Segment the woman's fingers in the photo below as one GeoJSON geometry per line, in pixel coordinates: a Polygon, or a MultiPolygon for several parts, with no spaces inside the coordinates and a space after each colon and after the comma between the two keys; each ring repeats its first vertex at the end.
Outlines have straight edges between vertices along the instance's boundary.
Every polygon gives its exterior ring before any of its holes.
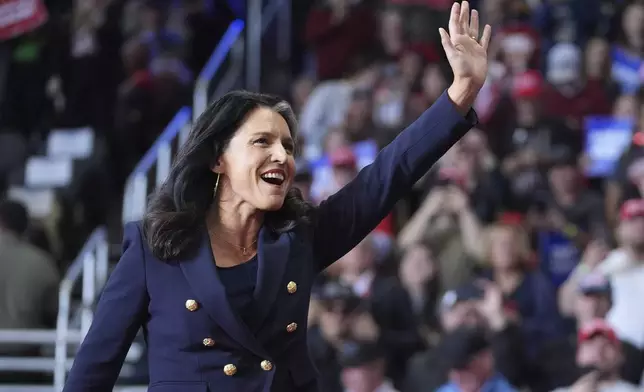
{"type": "Polygon", "coordinates": [[[461,27],[461,34],[469,34],[470,30],[470,9],[468,1],[463,1],[460,7],[459,24],[461,27]]]}
{"type": "Polygon", "coordinates": [[[471,16],[469,26],[469,35],[474,39],[478,41],[479,35],[479,15],[477,10],[472,10],[471,12],[471,16]]]}
{"type": "Polygon", "coordinates": [[[460,12],[461,8],[460,3],[455,2],[452,6],[450,14],[449,23],[448,27],[450,36],[453,36],[464,33],[460,24],[460,12]]]}
{"type": "Polygon", "coordinates": [[[480,42],[481,46],[487,51],[491,38],[491,26],[486,24],[481,38],[479,42],[480,42]]]}

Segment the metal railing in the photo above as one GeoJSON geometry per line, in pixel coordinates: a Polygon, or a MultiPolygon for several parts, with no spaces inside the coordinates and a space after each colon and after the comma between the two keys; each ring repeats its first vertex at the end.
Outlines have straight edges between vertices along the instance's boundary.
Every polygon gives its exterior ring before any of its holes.
{"type": "Polygon", "coordinates": [[[0,343],[7,345],[17,344],[26,345],[55,345],[55,358],[39,357],[0,357],[0,370],[14,372],[36,372],[53,373],[55,382],[62,389],[62,383],[66,372],[71,363],[67,358],[67,344],[79,344],[92,322],[93,309],[97,296],[106,281],[108,273],[108,244],[107,231],[105,227],[99,227],[92,233],[79,254],[67,271],[60,284],[58,296],[59,307],[56,330],[18,329],[20,330],[0,329],[0,343]],[[80,278],[82,282],[80,329],[70,329],[71,305],[72,292],[74,285],[80,278]]]}
{"type": "Polygon", "coordinates": [[[59,307],[56,330],[55,347],[54,387],[58,391],[62,391],[67,370],[72,363],[67,358],[68,343],[80,343],[87,332],[92,322],[94,306],[97,298],[107,279],[109,258],[109,246],[107,229],[99,226],[90,236],[76,259],[68,270],[60,285],[59,294],[59,307]],[[82,294],[80,331],[69,331],[69,322],[71,315],[71,301],[73,286],[82,276],[82,294]]]}
{"type": "Polygon", "coordinates": [[[235,20],[229,27],[223,37],[196,80],[193,98],[193,120],[196,120],[205,110],[212,97],[209,93],[211,82],[221,68],[230,53],[233,64],[229,67],[228,73],[221,78],[223,86],[218,86],[216,92],[212,95],[219,96],[229,90],[241,73],[244,49],[244,42],[242,34],[245,26],[244,22],[240,20],[235,20]]]}

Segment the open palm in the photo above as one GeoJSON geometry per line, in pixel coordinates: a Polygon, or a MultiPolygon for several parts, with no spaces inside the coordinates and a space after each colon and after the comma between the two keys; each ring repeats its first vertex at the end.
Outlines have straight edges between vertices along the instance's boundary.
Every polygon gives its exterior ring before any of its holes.
{"type": "Polygon", "coordinates": [[[454,75],[454,79],[466,81],[476,86],[482,86],[486,78],[488,66],[487,51],[491,35],[491,27],[486,25],[479,41],[479,16],[477,10],[471,10],[471,16],[468,0],[461,3],[454,3],[451,10],[448,28],[449,33],[440,27],[441,42],[454,75]]]}

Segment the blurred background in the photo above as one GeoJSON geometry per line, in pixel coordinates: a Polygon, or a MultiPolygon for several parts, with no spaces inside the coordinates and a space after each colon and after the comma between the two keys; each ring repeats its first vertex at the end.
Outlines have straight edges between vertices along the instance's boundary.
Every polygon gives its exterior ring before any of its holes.
{"type": "MultiPolygon", "coordinates": [[[[488,79],[475,105],[481,123],[448,152],[369,237],[322,275],[311,300],[309,349],[321,373],[321,391],[382,392],[457,392],[570,389],[576,392],[641,390],[644,365],[644,188],[644,0],[474,0],[483,22],[493,26],[488,79]]],[[[0,391],[59,391],[110,269],[118,261],[123,222],[142,218],[148,194],[163,181],[191,123],[211,100],[236,87],[288,97],[299,117],[301,129],[296,184],[314,204],[341,188],[407,125],[435,101],[452,80],[436,31],[447,24],[450,0],[7,0],[0,5],[0,391]]],[[[146,390],[147,368],[143,336],[139,336],[130,350],[119,380],[120,390],[146,390]]]]}

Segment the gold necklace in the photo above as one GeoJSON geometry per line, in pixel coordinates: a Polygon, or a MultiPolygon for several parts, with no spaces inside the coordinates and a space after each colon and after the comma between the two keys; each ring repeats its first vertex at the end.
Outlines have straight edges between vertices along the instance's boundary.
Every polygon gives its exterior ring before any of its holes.
{"type": "Polygon", "coordinates": [[[255,244],[257,242],[257,238],[249,245],[245,247],[233,243],[219,236],[216,238],[220,239],[228,244],[241,250],[242,255],[244,256],[248,255],[248,254],[251,249],[255,244]]]}

